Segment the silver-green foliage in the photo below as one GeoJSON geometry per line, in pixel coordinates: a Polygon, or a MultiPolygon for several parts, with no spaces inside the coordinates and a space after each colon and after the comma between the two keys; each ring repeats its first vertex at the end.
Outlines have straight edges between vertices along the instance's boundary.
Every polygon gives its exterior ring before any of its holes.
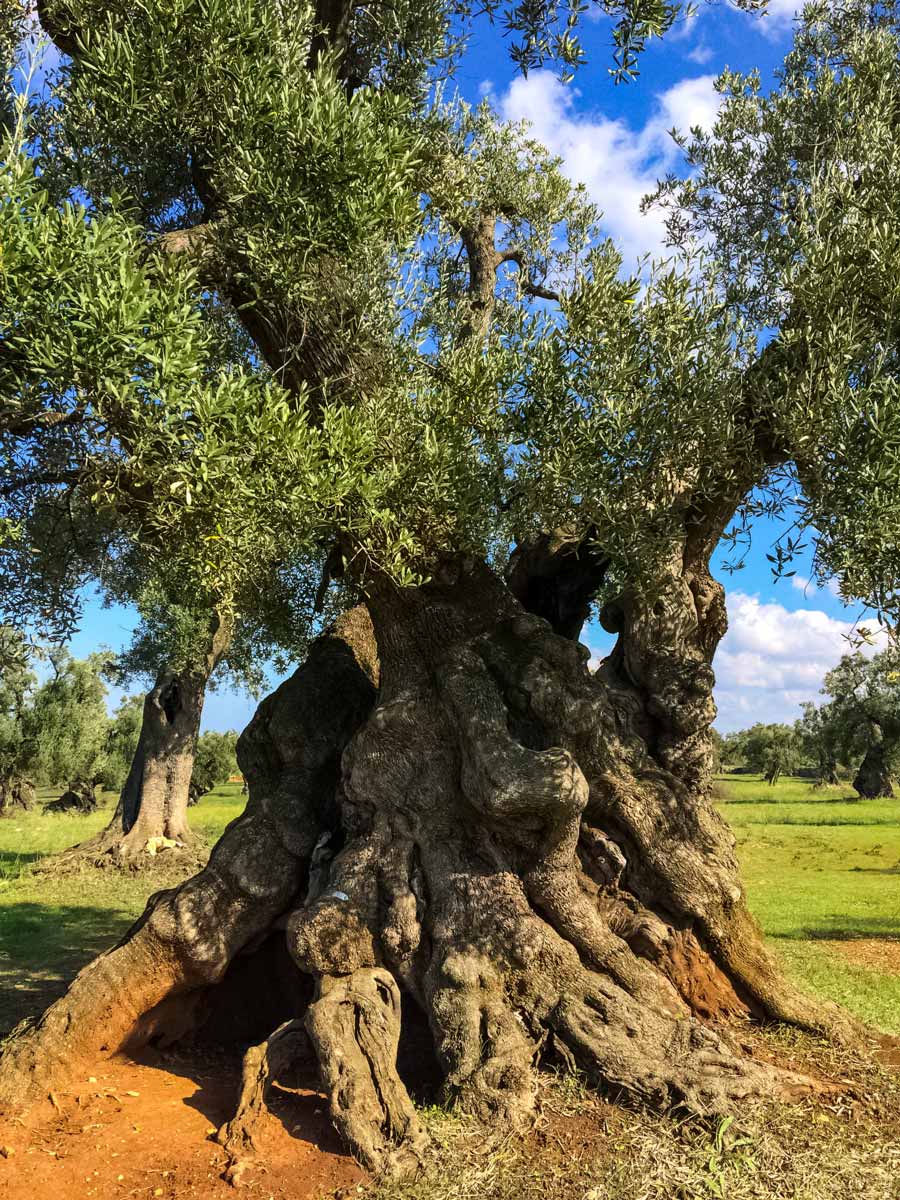
{"type": "MultiPolygon", "coordinates": [[[[513,538],[560,523],[595,537],[612,560],[615,580],[648,583],[681,554],[686,529],[715,540],[742,505],[793,506],[816,540],[818,569],[890,616],[896,614],[900,471],[895,355],[900,257],[896,146],[898,35],[893,6],[843,3],[809,10],[776,93],[763,97],[758,81],[724,77],[725,108],[712,135],[692,138],[693,180],[667,188],[681,259],[627,280],[588,200],[523,130],[502,127],[488,111],[426,104],[371,40],[365,55],[311,54],[315,34],[306,9],[244,0],[141,0],[125,28],[107,3],[83,0],[68,6],[86,29],[75,65],[63,74],[47,143],[63,160],[70,149],[92,211],[57,202],[51,179],[37,178],[20,151],[4,167],[2,337],[11,350],[0,385],[5,415],[36,432],[9,443],[17,473],[75,472],[83,502],[114,515],[123,539],[139,540],[161,573],[175,561],[196,592],[233,602],[277,563],[312,561],[337,537],[357,579],[376,569],[404,584],[428,574],[442,552],[504,550],[513,538]],[[364,367],[343,379],[287,380],[312,327],[319,346],[364,349],[364,367]],[[263,350],[225,364],[208,317],[209,297],[229,293],[263,350]],[[202,214],[195,253],[165,254],[146,233],[202,214]],[[487,224],[492,265],[485,295],[473,288],[475,233],[487,224]]],[[[432,23],[420,61],[423,73],[435,54],[432,23]]],[[[544,30],[563,9],[540,5],[544,30]]]]}

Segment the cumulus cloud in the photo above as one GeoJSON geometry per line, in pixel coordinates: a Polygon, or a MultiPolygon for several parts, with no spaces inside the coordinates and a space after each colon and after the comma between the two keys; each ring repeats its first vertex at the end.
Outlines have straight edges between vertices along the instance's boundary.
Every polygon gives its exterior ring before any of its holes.
{"type": "Polygon", "coordinates": [[[769,0],[766,12],[760,15],[751,14],[753,18],[759,21],[763,31],[771,36],[782,36],[801,12],[804,6],[804,0],[769,0]]]}
{"type": "MultiPolygon", "coordinates": [[[[818,591],[823,590],[815,580],[801,575],[795,575],[791,578],[791,582],[794,588],[802,592],[807,596],[814,595],[818,591]]],[[[824,590],[837,598],[840,598],[839,580],[831,578],[824,586],[824,590]]]]}
{"type": "Polygon", "coordinates": [[[502,116],[509,120],[529,120],[534,136],[563,160],[565,170],[572,180],[584,183],[595,202],[604,210],[604,225],[622,253],[628,270],[643,253],[662,254],[665,228],[660,212],[641,214],[640,201],[676,163],[679,153],[668,131],[674,127],[685,133],[694,125],[712,126],[719,104],[712,74],[684,79],[657,95],[651,116],[642,128],[635,129],[622,119],[608,117],[603,111],[581,112],[576,107],[577,91],[562,84],[550,71],[534,71],[525,78],[517,77],[496,101],[502,116]]]}
{"type": "Polygon", "coordinates": [[[851,622],[837,619],[820,610],[810,608],[790,611],[780,604],[740,592],[730,592],[727,597],[729,628],[715,659],[716,699],[719,709],[718,727],[724,730],[741,728],[756,722],[794,721],[800,714],[800,704],[808,700],[817,701],[825,673],[852,649],[846,638],[855,629],[851,622]]]}
{"type": "MultiPolygon", "coordinates": [[[[819,702],[825,674],[853,649],[846,637],[854,631],[854,625],[812,607],[791,611],[781,604],[736,590],[726,595],[730,626],[714,660],[716,679],[715,697],[719,713],[716,726],[723,731],[745,728],[757,722],[792,722],[801,716],[800,705],[807,701],[819,702]]],[[[613,646],[615,639],[593,625],[586,631],[591,651],[590,669],[594,671],[613,646]]],[[[875,646],[862,648],[867,655],[884,646],[882,635],[875,635],[875,646]]]]}

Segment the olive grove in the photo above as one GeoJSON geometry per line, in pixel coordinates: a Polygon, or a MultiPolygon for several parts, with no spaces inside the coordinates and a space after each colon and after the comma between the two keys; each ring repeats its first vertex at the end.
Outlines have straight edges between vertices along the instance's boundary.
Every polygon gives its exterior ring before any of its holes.
{"type": "MultiPolygon", "coordinates": [[[[685,143],[693,174],[660,188],[678,258],[635,279],[603,236],[601,216],[526,129],[502,125],[490,110],[434,100],[430,84],[460,49],[472,21],[507,15],[525,68],[543,59],[581,70],[576,28],[586,6],[419,3],[365,6],[348,0],[41,0],[40,21],[65,58],[52,102],[35,115],[40,175],[24,143],[4,171],[12,199],[0,211],[8,283],[0,297],[0,401],[17,478],[0,482],[13,571],[22,569],[14,547],[63,496],[163,578],[186,583],[229,620],[264,612],[256,580],[279,579],[342,609],[292,677],[262,703],[237,748],[250,799],[197,876],[157,896],[121,943],[90,965],[41,1019],[12,1038],[0,1058],[0,1102],[9,1109],[39,1099],[101,1053],[185,1034],[221,1005],[252,1010],[277,954],[289,953],[294,980],[276,1030],[248,1058],[239,1106],[220,1136],[236,1157],[248,1151],[268,1075],[296,1054],[316,1056],[336,1127],[371,1169],[397,1172],[417,1163],[426,1139],[397,1066],[398,1042],[417,1013],[425,1019],[448,1099],[494,1120],[526,1121],[541,1062],[578,1070],[617,1095],[660,1108],[716,1113],[741,1098],[816,1088],[814,1083],[747,1055],[721,1022],[739,1014],[854,1040],[861,1032],[842,1011],[802,994],[785,979],[747,908],[731,832],[710,801],[713,657],[727,626],[723,590],[709,570],[712,552],[764,504],[813,531],[818,572],[896,622],[900,501],[898,118],[900,8],[851,0],[809,7],[772,95],[752,77],[725,76],[716,128],[685,143]],[[579,635],[593,608],[617,643],[593,674],[579,635]]],[[[606,3],[618,17],[620,68],[672,19],[672,5],[606,3]]]]}

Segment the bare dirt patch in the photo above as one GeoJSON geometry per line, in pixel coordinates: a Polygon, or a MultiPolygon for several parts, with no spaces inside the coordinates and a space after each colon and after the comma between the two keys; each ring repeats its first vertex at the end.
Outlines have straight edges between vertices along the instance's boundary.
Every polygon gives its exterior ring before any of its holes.
{"type": "Polygon", "coordinates": [[[787,1030],[762,1033],[748,1026],[740,1032],[745,1051],[834,1085],[832,1092],[791,1104],[739,1104],[728,1119],[696,1120],[675,1113],[658,1115],[622,1106],[617,1095],[598,1096],[575,1076],[541,1074],[534,1124],[519,1132],[431,1106],[420,1111],[433,1142],[420,1176],[399,1184],[377,1184],[342,1150],[315,1079],[298,1073],[290,1088],[273,1088],[270,1111],[259,1126],[260,1154],[242,1175],[238,1193],[222,1179],[228,1158],[211,1135],[233,1112],[240,1071],[239,1056],[207,1048],[147,1053],[139,1063],[122,1058],[100,1064],[26,1123],[0,1121],[0,1200],[145,1200],[237,1200],[242,1195],[260,1200],[631,1200],[892,1200],[900,1198],[900,1085],[895,1040],[886,1038],[879,1054],[847,1052],[787,1030]]]}
{"type": "MultiPolygon", "coordinates": [[[[92,1076],[82,1077],[70,1091],[54,1096],[59,1112],[49,1105],[29,1123],[0,1122],[0,1147],[12,1153],[6,1158],[0,1150],[0,1194],[5,1200],[123,1198],[233,1200],[237,1192],[222,1179],[228,1156],[211,1138],[217,1126],[232,1113],[239,1079],[239,1060],[221,1054],[153,1056],[141,1063],[119,1058],[102,1064],[92,1076]]],[[[323,1096],[311,1087],[301,1087],[294,1091],[274,1089],[273,1109],[260,1129],[262,1156],[242,1178],[242,1193],[270,1200],[310,1200],[327,1195],[354,1195],[364,1173],[344,1152],[331,1125],[323,1096]]]]}
{"type": "Polygon", "coordinates": [[[819,943],[851,964],[871,970],[900,975],[900,936],[893,938],[862,938],[825,940],[819,943]]]}

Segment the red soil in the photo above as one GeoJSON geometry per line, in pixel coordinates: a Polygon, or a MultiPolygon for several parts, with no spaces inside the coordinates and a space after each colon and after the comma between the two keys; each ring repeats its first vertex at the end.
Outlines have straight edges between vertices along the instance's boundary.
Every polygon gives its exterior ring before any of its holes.
{"type": "MultiPolygon", "coordinates": [[[[217,1125],[232,1115],[239,1078],[239,1061],[219,1055],[187,1056],[150,1055],[142,1064],[123,1059],[104,1062],[95,1075],[78,1080],[69,1090],[53,1096],[59,1111],[48,1108],[28,1122],[0,1121],[0,1196],[5,1200],[83,1200],[92,1197],[115,1200],[128,1198],[234,1200],[237,1192],[221,1178],[227,1163],[225,1152],[211,1139],[217,1125]]],[[[327,1196],[354,1196],[365,1174],[343,1151],[330,1122],[323,1095],[309,1088],[287,1091],[275,1087],[260,1139],[261,1156],[241,1176],[241,1193],[264,1200],[315,1200],[327,1196]]]]}

